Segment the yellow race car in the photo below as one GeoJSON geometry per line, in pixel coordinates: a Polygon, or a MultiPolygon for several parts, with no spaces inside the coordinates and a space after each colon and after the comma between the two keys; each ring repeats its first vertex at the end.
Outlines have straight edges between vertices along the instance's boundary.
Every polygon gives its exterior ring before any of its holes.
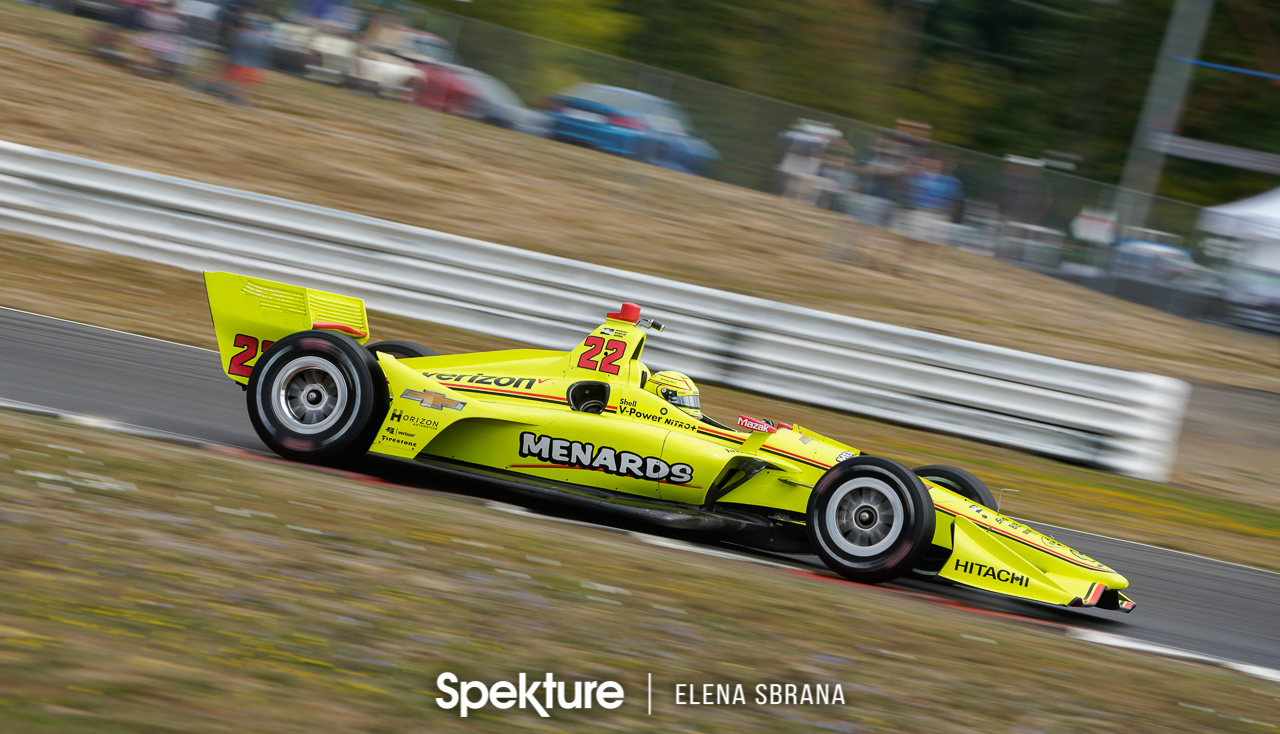
{"type": "Polygon", "coordinates": [[[369,453],[415,460],[445,472],[484,476],[520,492],[681,529],[701,530],[735,542],[778,552],[812,552],[834,571],[856,582],[878,583],[908,574],[939,578],[1000,594],[1051,604],[1130,611],[1135,604],[1121,592],[1129,582],[1110,568],[998,512],[989,490],[967,471],[948,466],[909,468],[886,458],[868,455],[797,425],[739,416],[733,426],[703,416],[695,384],[679,372],[653,372],[641,361],[648,336],[664,327],[640,316],[640,307],[626,303],[568,352],[524,349],[442,356],[406,341],[369,344],[367,314],[359,299],[219,271],[204,275],[224,372],[246,389],[249,417],[262,441],[281,456],[304,462],[338,464],[369,453]]]}

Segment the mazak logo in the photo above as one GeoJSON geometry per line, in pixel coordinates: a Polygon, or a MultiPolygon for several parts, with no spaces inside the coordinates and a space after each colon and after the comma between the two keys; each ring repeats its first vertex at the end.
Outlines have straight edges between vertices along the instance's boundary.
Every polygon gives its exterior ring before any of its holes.
{"type": "Polygon", "coordinates": [[[460,410],[466,405],[465,401],[456,400],[438,392],[407,389],[402,393],[401,398],[410,399],[419,401],[421,405],[438,410],[445,408],[460,410]]]}
{"type": "Polygon", "coordinates": [[[776,428],[767,422],[744,415],[740,415],[737,422],[738,426],[755,432],[772,433],[776,433],[776,428]]]}
{"type": "Polygon", "coordinates": [[[526,673],[520,673],[517,682],[499,681],[489,685],[479,681],[460,681],[453,672],[443,672],[436,678],[436,687],[443,694],[436,699],[437,705],[446,710],[457,709],[460,716],[466,718],[471,711],[490,706],[500,709],[530,709],[546,719],[554,709],[589,709],[595,707],[616,710],[624,701],[625,694],[622,685],[613,681],[575,681],[571,683],[556,680],[554,674],[547,672],[544,679],[530,680],[526,673]]]}

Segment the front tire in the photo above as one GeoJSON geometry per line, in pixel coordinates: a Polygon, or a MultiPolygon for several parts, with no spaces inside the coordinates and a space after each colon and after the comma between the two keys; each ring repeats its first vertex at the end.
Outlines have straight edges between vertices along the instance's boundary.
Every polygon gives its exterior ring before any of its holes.
{"type": "Polygon", "coordinates": [[[255,431],[268,447],[285,458],[308,463],[340,464],[358,457],[367,451],[388,408],[387,383],[372,354],[348,336],[328,331],[312,330],[293,334],[278,341],[260,357],[251,374],[247,391],[248,412],[255,431]]]}
{"type": "Polygon", "coordinates": [[[813,550],[830,569],[851,580],[866,583],[879,583],[910,572],[930,547],[935,527],[935,511],[927,489],[917,476],[899,463],[880,457],[861,455],[837,464],[820,479],[809,498],[807,530],[813,550]]]}

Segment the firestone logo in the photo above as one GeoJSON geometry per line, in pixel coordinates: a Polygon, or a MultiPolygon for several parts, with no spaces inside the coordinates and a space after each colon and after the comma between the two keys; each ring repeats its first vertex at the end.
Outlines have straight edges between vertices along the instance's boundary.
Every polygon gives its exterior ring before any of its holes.
{"type": "Polygon", "coordinates": [[[623,704],[624,691],[620,683],[612,681],[575,681],[571,684],[556,680],[553,673],[547,672],[544,679],[530,681],[526,673],[519,673],[518,683],[499,681],[489,685],[479,681],[460,681],[453,672],[443,672],[436,678],[436,687],[444,694],[436,699],[437,705],[446,710],[458,709],[459,715],[465,719],[470,711],[492,706],[499,709],[530,708],[541,717],[549,717],[548,709],[588,709],[594,706],[607,709],[616,709],[623,704]]]}

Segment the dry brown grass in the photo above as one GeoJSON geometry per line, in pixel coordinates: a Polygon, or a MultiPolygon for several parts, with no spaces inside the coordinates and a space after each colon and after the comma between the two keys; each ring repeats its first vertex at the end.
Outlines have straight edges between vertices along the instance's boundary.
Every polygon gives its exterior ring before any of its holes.
{"type": "Polygon", "coordinates": [[[1195,380],[1280,391],[1280,343],[1177,318],[954,249],[920,245],[907,263],[899,263],[901,241],[859,229],[858,260],[848,262],[832,256],[856,235],[835,216],[778,198],[359,95],[273,73],[255,109],[238,108],[175,85],[142,79],[88,57],[83,36],[88,22],[16,4],[0,5],[0,135],[10,140],[133,167],[302,200],[479,238],[837,312],[1091,363],[1156,372],[1195,380]]]}
{"type": "Polygon", "coordinates": [[[456,497],[371,485],[289,464],[217,454],[0,412],[0,516],[5,582],[0,588],[0,731],[27,734],[272,732],[278,734],[541,730],[566,732],[1029,731],[1161,733],[1210,726],[1216,731],[1254,732],[1272,729],[1279,687],[1237,673],[1069,641],[1059,630],[1013,624],[888,589],[835,583],[785,571],[650,545],[637,537],[518,516],[456,497]],[[560,679],[619,680],[628,692],[623,707],[613,712],[557,712],[549,719],[490,708],[464,720],[435,706],[435,676],[445,671],[488,682],[553,671],[560,679]],[[675,706],[674,685],[680,683],[838,683],[844,685],[844,706],[675,706]],[[655,676],[654,716],[646,715],[644,686],[648,672],[655,676]]]}

